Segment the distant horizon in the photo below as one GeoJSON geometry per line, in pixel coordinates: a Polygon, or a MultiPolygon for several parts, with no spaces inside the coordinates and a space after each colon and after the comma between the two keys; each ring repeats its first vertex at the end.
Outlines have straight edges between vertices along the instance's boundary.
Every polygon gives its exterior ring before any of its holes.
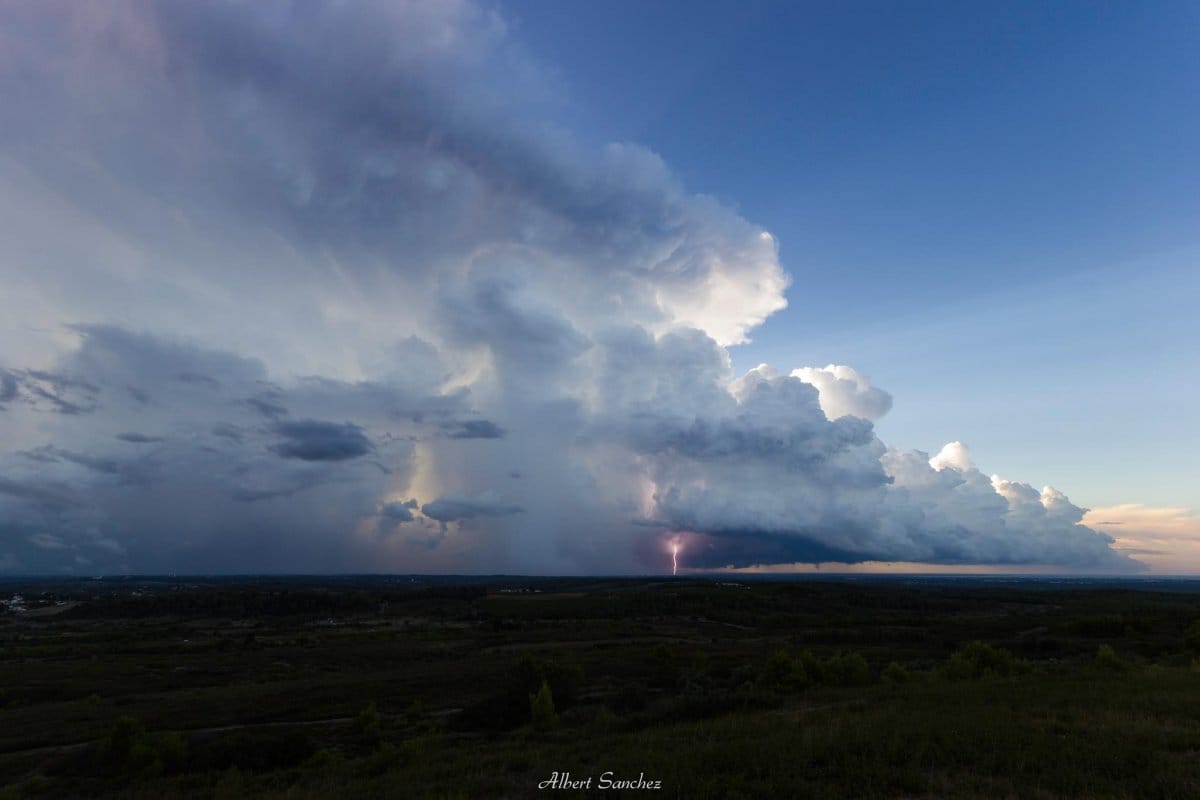
{"type": "Polygon", "coordinates": [[[168,578],[174,580],[194,579],[279,578],[410,578],[534,580],[576,579],[587,580],[623,579],[638,580],[643,579],[683,581],[692,578],[715,579],[775,580],[839,577],[898,579],[909,578],[1015,578],[1032,580],[1053,579],[1109,580],[1151,582],[1162,580],[1200,580],[1200,574],[1104,573],[959,572],[855,572],[833,571],[809,572],[727,573],[710,571],[675,575],[668,573],[578,574],[436,573],[165,573],[144,573],[89,575],[0,573],[0,583],[39,580],[88,581],[154,579],[168,578]]]}

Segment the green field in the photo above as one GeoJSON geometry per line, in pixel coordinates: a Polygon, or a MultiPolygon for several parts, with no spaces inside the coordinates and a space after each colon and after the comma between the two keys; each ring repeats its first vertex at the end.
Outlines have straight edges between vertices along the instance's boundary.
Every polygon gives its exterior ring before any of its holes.
{"type": "Polygon", "coordinates": [[[1059,586],[1051,582],[913,581],[502,580],[424,586],[366,578],[338,580],[9,582],[0,595],[25,599],[0,617],[0,782],[4,797],[521,797],[564,796],[745,797],[1200,797],[1200,597],[1191,586],[1059,586]],[[660,782],[660,791],[600,789],[601,776],[660,782]],[[592,781],[590,790],[538,789],[557,772],[592,781]]]}

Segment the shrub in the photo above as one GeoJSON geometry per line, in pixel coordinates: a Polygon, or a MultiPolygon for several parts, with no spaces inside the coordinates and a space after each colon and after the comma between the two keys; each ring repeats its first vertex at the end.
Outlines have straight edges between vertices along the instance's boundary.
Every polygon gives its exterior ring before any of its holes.
{"type": "Polygon", "coordinates": [[[405,725],[413,726],[420,725],[427,720],[426,711],[422,700],[419,698],[414,700],[405,710],[403,716],[403,721],[405,725]]]}
{"type": "Polygon", "coordinates": [[[868,664],[858,652],[848,651],[832,656],[826,663],[826,679],[829,684],[840,686],[861,686],[870,683],[870,672],[868,664]]]}
{"type": "Polygon", "coordinates": [[[802,688],[807,684],[808,679],[802,662],[794,658],[785,649],[780,649],[771,656],[766,663],[761,676],[761,683],[765,688],[780,690],[793,690],[802,688]]]}
{"type": "Polygon", "coordinates": [[[169,732],[159,737],[157,743],[157,751],[159,760],[164,770],[168,772],[176,772],[181,771],[185,768],[188,757],[187,743],[181,735],[175,732],[169,732]]]}
{"type": "Polygon", "coordinates": [[[1125,662],[1118,657],[1114,649],[1109,644],[1103,644],[1098,647],[1095,658],[1096,665],[1104,669],[1120,672],[1126,670],[1128,666],[1125,662]]]}
{"type": "Polygon", "coordinates": [[[517,664],[512,679],[515,696],[523,699],[526,694],[537,690],[542,683],[548,683],[554,696],[562,707],[573,705],[583,678],[583,670],[577,663],[555,659],[536,659],[526,656],[517,664]]]}
{"type": "Polygon", "coordinates": [[[122,716],[116,722],[108,734],[99,741],[97,748],[97,756],[101,765],[111,771],[128,775],[151,775],[161,773],[164,765],[157,746],[157,742],[148,735],[140,721],[130,716],[122,716]]]}
{"type": "Polygon", "coordinates": [[[543,681],[537,693],[529,695],[531,722],[536,731],[547,731],[553,729],[557,723],[557,715],[555,711],[552,694],[548,681],[543,681]]]}
{"type": "Polygon", "coordinates": [[[106,736],[101,739],[98,745],[98,755],[101,761],[114,765],[121,765],[127,760],[136,742],[140,741],[145,735],[144,727],[136,718],[129,716],[123,716],[118,718],[106,736]]]}
{"type": "Polygon", "coordinates": [[[890,684],[900,684],[907,683],[911,678],[911,674],[903,666],[892,660],[883,671],[881,675],[884,682],[890,684]]]}
{"type": "Polygon", "coordinates": [[[465,710],[463,714],[457,715],[452,724],[460,729],[483,728],[496,730],[514,728],[529,721],[529,694],[537,692],[543,683],[548,684],[552,695],[559,708],[565,709],[573,706],[583,675],[582,668],[577,663],[552,659],[533,658],[526,656],[517,663],[495,693],[465,710]]]}
{"type": "Polygon", "coordinates": [[[808,680],[813,683],[825,683],[827,678],[825,664],[810,651],[805,649],[800,656],[799,661],[808,680]]]}
{"type": "Polygon", "coordinates": [[[373,745],[378,744],[381,738],[381,718],[374,702],[371,702],[359,712],[355,720],[354,725],[355,734],[365,743],[373,745]]]}
{"type": "Polygon", "coordinates": [[[214,787],[214,800],[233,800],[246,796],[246,789],[244,777],[236,766],[232,766],[223,774],[214,787]]]}
{"type": "Polygon", "coordinates": [[[1200,620],[1196,620],[1185,629],[1183,637],[1184,645],[1185,649],[1193,653],[1200,653],[1200,620]]]}
{"type": "Polygon", "coordinates": [[[982,642],[976,641],[970,643],[951,656],[942,671],[945,677],[956,680],[978,678],[990,676],[1005,677],[1014,677],[1028,673],[1031,669],[1028,662],[1013,655],[1010,651],[992,646],[982,642]]]}

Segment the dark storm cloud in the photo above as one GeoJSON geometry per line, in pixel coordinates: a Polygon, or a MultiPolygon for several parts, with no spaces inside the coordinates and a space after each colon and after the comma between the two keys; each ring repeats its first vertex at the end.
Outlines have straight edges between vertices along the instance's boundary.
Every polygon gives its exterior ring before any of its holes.
{"type": "Polygon", "coordinates": [[[32,450],[22,450],[16,454],[27,460],[45,463],[53,463],[61,461],[54,453],[53,448],[45,446],[32,450]]]}
{"type": "MultiPolygon", "coordinates": [[[[808,472],[819,476],[834,457],[853,448],[867,446],[874,442],[873,427],[865,420],[851,417],[817,425],[798,423],[779,425],[764,423],[745,417],[733,419],[680,418],[641,414],[631,418],[631,446],[644,453],[667,454],[696,461],[733,463],[740,462],[772,463],[789,472],[808,472]]],[[[862,476],[846,476],[869,487],[889,482],[880,467],[862,476]]]]}
{"type": "Polygon", "coordinates": [[[122,464],[114,459],[93,456],[61,449],[53,448],[52,453],[63,460],[83,467],[94,472],[112,475],[116,475],[122,473],[122,464]]]}
{"type": "Polygon", "coordinates": [[[176,379],[185,383],[205,385],[213,388],[217,388],[221,385],[218,380],[210,376],[198,373],[187,372],[183,372],[176,375],[176,379]]]}
{"type": "MultiPolygon", "coordinates": [[[[328,568],[363,569],[374,563],[370,554],[353,549],[351,536],[360,520],[377,519],[378,500],[391,480],[407,481],[412,469],[413,440],[443,437],[440,426],[396,422],[393,408],[428,409],[431,417],[465,415],[465,395],[428,396],[397,383],[294,380],[271,387],[272,398],[297,410],[301,419],[264,425],[260,413],[239,400],[261,393],[266,375],[259,362],[177,340],[106,327],[89,329],[56,366],[56,374],[92,384],[107,401],[86,417],[52,415],[38,426],[38,438],[49,443],[0,454],[0,519],[20,526],[22,542],[37,532],[55,537],[65,548],[14,549],[10,561],[34,568],[60,552],[86,559],[94,568],[113,571],[161,569],[164,546],[197,569],[220,571],[233,555],[248,568],[301,570],[324,558],[328,568]],[[177,381],[180,371],[202,371],[217,383],[177,381]],[[143,405],[126,388],[153,390],[155,402],[143,405]],[[321,556],[333,541],[346,548],[341,557],[321,556]]],[[[38,410],[18,404],[14,432],[38,410]]]]}
{"type": "Polygon", "coordinates": [[[284,498],[292,496],[301,489],[294,487],[286,487],[288,488],[268,489],[235,489],[232,496],[238,501],[250,503],[277,498],[284,498]]]}
{"type": "Polygon", "coordinates": [[[90,383],[67,375],[41,370],[25,370],[12,376],[23,387],[26,394],[31,400],[35,408],[43,409],[66,415],[81,415],[95,411],[100,388],[90,383]]]}
{"type": "Polygon", "coordinates": [[[0,476],[0,494],[19,500],[28,502],[36,507],[51,510],[63,509],[75,504],[76,500],[70,488],[62,484],[45,480],[33,481],[19,481],[0,476]]]}
{"type": "Polygon", "coordinates": [[[466,420],[443,423],[442,428],[448,437],[454,439],[499,439],[505,437],[505,430],[493,422],[486,420],[466,420]]]}
{"type": "Polygon", "coordinates": [[[286,408],[278,401],[278,395],[274,393],[268,393],[245,399],[243,402],[265,417],[273,419],[282,416],[286,416],[288,412],[286,408]]]}
{"type": "Polygon", "coordinates": [[[406,501],[386,503],[381,506],[379,512],[380,516],[388,520],[399,523],[413,521],[415,518],[413,511],[418,508],[418,503],[414,498],[406,501]]]}
{"type": "Polygon", "coordinates": [[[197,399],[203,403],[212,397],[211,389],[223,387],[254,386],[267,376],[262,362],[215,349],[198,347],[186,341],[143,333],[112,325],[89,324],[71,326],[82,338],[81,347],[72,354],[62,369],[73,383],[92,387],[92,392],[99,392],[99,385],[123,387],[134,390],[133,398],[144,405],[151,395],[161,395],[160,399],[184,402],[197,399]],[[206,376],[200,380],[180,380],[181,375],[206,376]]]}
{"type": "Polygon", "coordinates": [[[679,555],[689,568],[708,569],[736,568],[763,565],[799,563],[815,564],[832,562],[853,564],[868,560],[863,554],[835,547],[801,536],[753,531],[738,531],[730,530],[688,537],[685,550],[679,555]]]}
{"type": "Polygon", "coordinates": [[[0,405],[9,402],[16,398],[18,394],[18,382],[16,376],[6,370],[0,369],[0,405]]]}
{"type": "Polygon", "coordinates": [[[238,486],[232,493],[233,498],[239,502],[248,503],[256,503],[268,500],[291,498],[300,493],[319,488],[332,478],[327,473],[309,470],[289,473],[271,474],[259,474],[257,480],[261,483],[273,483],[269,488],[264,485],[257,488],[238,486]]]}
{"type": "Polygon", "coordinates": [[[33,369],[24,371],[27,378],[50,385],[56,389],[78,389],[86,394],[95,395],[100,391],[98,387],[84,380],[57,373],[33,369]]]}
{"type": "Polygon", "coordinates": [[[292,422],[283,422],[276,425],[273,430],[285,440],[273,446],[272,450],[283,457],[311,461],[340,461],[357,458],[373,451],[373,446],[360,427],[351,423],[336,423],[314,420],[300,420],[292,422]]]}
{"type": "Polygon", "coordinates": [[[133,432],[125,432],[117,434],[116,438],[121,441],[136,444],[146,444],[162,442],[165,438],[158,436],[154,436],[133,432]]]}
{"type": "Polygon", "coordinates": [[[489,275],[475,277],[468,290],[460,293],[451,292],[446,295],[448,315],[444,322],[452,326],[447,333],[464,343],[486,343],[495,357],[502,360],[508,373],[526,376],[553,371],[578,356],[590,347],[589,339],[574,327],[568,318],[518,279],[489,275]]]}
{"type": "Polygon", "coordinates": [[[212,427],[210,432],[214,436],[230,440],[239,443],[243,441],[243,433],[237,426],[227,423],[218,423],[212,427]]]}
{"type": "Polygon", "coordinates": [[[425,516],[443,523],[473,519],[483,517],[501,517],[522,513],[525,509],[517,505],[504,502],[496,493],[486,492],[477,496],[453,495],[445,495],[420,507],[425,516]]]}

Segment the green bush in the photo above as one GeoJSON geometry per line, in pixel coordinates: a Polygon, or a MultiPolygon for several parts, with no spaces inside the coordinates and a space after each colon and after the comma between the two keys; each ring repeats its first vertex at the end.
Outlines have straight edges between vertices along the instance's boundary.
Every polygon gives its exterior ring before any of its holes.
{"type": "Polygon", "coordinates": [[[808,680],[812,683],[822,683],[826,682],[826,668],[824,663],[810,651],[806,649],[800,654],[799,661],[808,680]]]}
{"type": "Polygon", "coordinates": [[[979,641],[973,641],[952,655],[942,670],[944,676],[953,680],[972,679],[992,676],[997,677],[1014,677],[1026,674],[1031,671],[1031,667],[1027,661],[1016,657],[1008,650],[995,647],[979,641]]]}
{"type": "Polygon", "coordinates": [[[367,745],[378,745],[381,739],[382,728],[380,715],[374,702],[371,702],[359,712],[354,723],[354,730],[359,739],[367,745]]]}
{"type": "Polygon", "coordinates": [[[170,773],[182,771],[186,768],[188,757],[188,749],[186,741],[179,733],[169,732],[160,736],[157,741],[157,749],[158,757],[164,770],[170,773]]]}
{"type": "Polygon", "coordinates": [[[557,719],[552,694],[548,681],[543,681],[539,690],[534,694],[529,695],[530,713],[532,725],[536,731],[549,731],[557,725],[557,719]]]}
{"type": "Polygon", "coordinates": [[[152,775],[162,771],[163,765],[153,743],[140,721],[130,716],[122,716],[115,723],[107,735],[100,740],[97,747],[97,754],[100,764],[109,771],[129,775],[152,775]]]}
{"type": "Polygon", "coordinates": [[[830,685],[841,686],[862,686],[867,684],[871,681],[869,666],[865,660],[859,653],[852,651],[846,651],[831,657],[826,663],[826,680],[830,685]]]}
{"type": "Polygon", "coordinates": [[[896,662],[892,660],[882,672],[881,677],[885,683],[897,685],[907,683],[912,677],[908,670],[896,662]]]}
{"type": "Polygon", "coordinates": [[[1107,644],[1103,644],[1098,647],[1095,658],[1095,664],[1103,669],[1120,672],[1124,671],[1129,667],[1126,663],[1118,657],[1113,647],[1107,644]]]}
{"type": "Polygon", "coordinates": [[[803,665],[801,661],[794,658],[784,649],[780,649],[769,658],[763,670],[760,680],[762,686],[768,689],[790,691],[802,688],[808,683],[808,678],[803,665]]]}
{"type": "Polygon", "coordinates": [[[475,728],[512,729],[529,721],[529,695],[537,691],[546,682],[558,707],[563,710],[573,705],[583,678],[582,668],[576,663],[564,660],[536,658],[525,656],[515,665],[497,692],[468,708],[454,719],[453,725],[467,729],[475,728]]]}
{"type": "Polygon", "coordinates": [[[214,788],[214,800],[235,800],[246,796],[245,778],[236,766],[231,766],[218,780],[214,788]]]}
{"type": "Polygon", "coordinates": [[[1184,646],[1187,651],[1194,653],[1200,653],[1200,620],[1196,620],[1185,629],[1183,637],[1184,646]]]}

